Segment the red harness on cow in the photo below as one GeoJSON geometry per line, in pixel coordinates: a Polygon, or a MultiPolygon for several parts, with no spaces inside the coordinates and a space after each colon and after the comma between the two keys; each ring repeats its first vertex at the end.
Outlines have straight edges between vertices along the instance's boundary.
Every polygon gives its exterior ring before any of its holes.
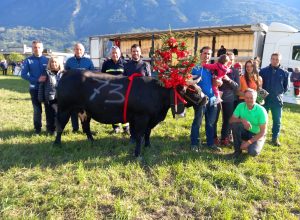
{"type": "Polygon", "coordinates": [[[178,98],[182,103],[187,104],[187,101],[186,103],[185,98],[184,100],[178,92],[177,92],[176,88],[173,87],[174,94],[174,98],[175,110],[177,113],[178,98]]]}
{"type": "Polygon", "coordinates": [[[132,74],[132,75],[128,77],[129,81],[129,83],[126,93],[124,105],[123,114],[123,120],[125,124],[127,121],[127,109],[129,96],[131,89],[133,81],[134,78],[144,76],[140,73],[136,73],[132,74]]]}
{"type": "MultiPolygon", "coordinates": [[[[127,89],[126,92],[124,104],[123,115],[123,120],[125,124],[127,121],[127,113],[128,101],[132,86],[134,78],[143,76],[143,75],[139,73],[135,73],[128,77],[129,81],[129,84],[127,89]]],[[[186,104],[187,103],[177,91],[175,87],[173,87],[174,95],[175,112],[176,110],[177,112],[178,98],[182,103],[186,104]]]]}

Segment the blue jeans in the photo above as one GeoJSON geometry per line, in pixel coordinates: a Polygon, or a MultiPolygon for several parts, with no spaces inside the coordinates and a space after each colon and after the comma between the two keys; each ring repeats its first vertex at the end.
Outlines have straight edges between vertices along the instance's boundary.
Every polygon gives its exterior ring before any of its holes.
{"type": "Polygon", "coordinates": [[[199,145],[200,141],[200,135],[199,133],[202,122],[203,114],[205,117],[205,124],[206,136],[207,146],[212,146],[214,143],[214,123],[216,119],[217,111],[217,105],[210,105],[210,101],[204,106],[193,106],[194,110],[194,118],[191,129],[191,133],[190,137],[191,141],[191,145],[199,145]]]}
{"type": "Polygon", "coordinates": [[[282,110],[282,106],[278,104],[265,104],[264,106],[267,112],[269,112],[270,109],[271,111],[273,123],[272,130],[272,139],[277,139],[279,136],[280,131],[281,127],[281,122],[282,110]]]}

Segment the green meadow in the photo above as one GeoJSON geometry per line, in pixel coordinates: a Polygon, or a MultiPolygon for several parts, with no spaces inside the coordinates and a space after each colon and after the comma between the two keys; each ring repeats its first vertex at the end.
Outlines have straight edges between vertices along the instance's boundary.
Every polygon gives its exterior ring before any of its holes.
{"type": "MultiPolygon", "coordinates": [[[[32,107],[28,90],[28,83],[16,76],[0,76],[0,219],[198,219],[300,219],[300,106],[287,104],[284,107],[281,136],[282,147],[274,147],[270,144],[272,120],[269,116],[268,139],[260,156],[250,157],[244,154],[239,160],[230,160],[227,155],[233,152],[232,147],[223,148],[223,152],[219,153],[204,149],[200,152],[192,152],[189,148],[190,144],[189,137],[194,110],[188,108],[186,118],[176,120],[168,113],[166,120],[158,125],[151,134],[152,147],[142,149],[143,160],[133,158],[134,146],[129,143],[128,137],[120,134],[111,134],[111,125],[100,124],[93,121],[91,127],[95,134],[95,143],[91,145],[84,134],[73,134],[69,122],[62,138],[62,148],[52,147],[54,137],[46,134],[44,126],[42,135],[34,135],[33,130],[32,107]]],[[[205,141],[204,126],[202,126],[201,135],[205,141]]],[[[43,114],[43,126],[46,120],[43,114]]]]}

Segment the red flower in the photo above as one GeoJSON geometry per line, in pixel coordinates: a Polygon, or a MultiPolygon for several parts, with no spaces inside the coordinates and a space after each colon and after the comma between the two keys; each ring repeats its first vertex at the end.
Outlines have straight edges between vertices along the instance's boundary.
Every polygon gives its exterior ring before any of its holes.
{"type": "Polygon", "coordinates": [[[177,41],[174,37],[170,37],[168,41],[168,45],[171,47],[177,47],[178,45],[177,41]]]}
{"type": "Polygon", "coordinates": [[[177,41],[176,37],[169,36],[171,37],[163,39],[163,46],[161,50],[156,50],[155,59],[154,70],[158,72],[158,78],[166,88],[174,88],[179,85],[186,85],[186,81],[191,78],[191,71],[196,61],[196,57],[189,57],[189,53],[186,49],[186,43],[182,41],[177,41]]]}

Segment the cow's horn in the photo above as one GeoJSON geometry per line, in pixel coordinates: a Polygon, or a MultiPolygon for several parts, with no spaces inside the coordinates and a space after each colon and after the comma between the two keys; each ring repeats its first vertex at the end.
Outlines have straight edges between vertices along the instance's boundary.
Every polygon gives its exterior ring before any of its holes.
{"type": "Polygon", "coordinates": [[[201,76],[196,75],[192,75],[192,81],[191,79],[189,84],[191,85],[196,84],[198,84],[200,82],[201,78],[201,76]]]}

